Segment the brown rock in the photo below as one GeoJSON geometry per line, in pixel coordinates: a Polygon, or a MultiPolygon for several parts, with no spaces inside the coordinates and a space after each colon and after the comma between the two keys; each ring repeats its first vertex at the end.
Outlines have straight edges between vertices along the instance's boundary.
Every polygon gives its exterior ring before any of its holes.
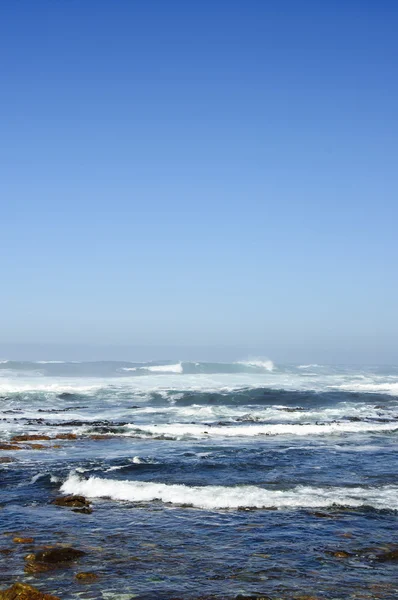
{"type": "Polygon", "coordinates": [[[77,435],[76,434],[68,433],[62,433],[64,434],[59,434],[55,436],[55,439],[68,440],[73,440],[77,439],[77,435]]]}
{"type": "Polygon", "coordinates": [[[79,550],[69,547],[56,547],[39,551],[34,554],[29,554],[26,558],[27,561],[31,562],[52,564],[56,564],[66,562],[71,562],[76,560],[86,554],[84,551],[79,550]]]}
{"type": "Polygon", "coordinates": [[[34,449],[38,450],[47,448],[49,447],[42,444],[31,443],[29,447],[31,448],[29,449],[34,449]]]}
{"type": "Polygon", "coordinates": [[[8,463],[15,462],[15,459],[14,459],[10,457],[0,457],[0,463],[8,463]]]}
{"type": "Polygon", "coordinates": [[[393,550],[384,553],[378,556],[377,556],[376,560],[379,562],[398,562],[398,550],[393,550]]]}
{"type": "Polygon", "coordinates": [[[21,450],[21,448],[17,445],[4,442],[0,442],[0,450],[21,450]]]}
{"type": "Polygon", "coordinates": [[[59,600],[59,598],[55,596],[48,594],[43,593],[37,589],[29,585],[20,583],[15,583],[14,585],[6,590],[0,592],[0,600],[59,600]]]}
{"type": "Polygon", "coordinates": [[[35,434],[23,434],[25,435],[21,435],[13,436],[12,439],[13,442],[34,441],[48,440],[52,439],[47,435],[35,434]]]}
{"type": "Polygon", "coordinates": [[[81,508],[90,506],[91,502],[83,496],[77,495],[70,495],[66,496],[62,496],[55,499],[52,503],[58,506],[63,506],[72,508],[81,508]]]}
{"type": "Polygon", "coordinates": [[[100,434],[94,434],[89,436],[89,438],[92,440],[100,440],[109,439],[109,437],[108,435],[100,434]]]}
{"type": "Polygon", "coordinates": [[[76,579],[82,582],[86,582],[88,583],[94,581],[98,579],[98,575],[94,573],[90,572],[84,572],[76,574],[76,579]]]}
{"type": "Polygon", "coordinates": [[[83,514],[92,514],[93,511],[92,508],[88,507],[84,507],[82,508],[74,508],[73,507],[72,512],[83,514]]]}
{"type": "Polygon", "coordinates": [[[13,539],[14,543],[27,544],[35,543],[34,542],[34,538],[30,537],[14,537],[13,539]]]}
{"type": "Polygon", "coordinates": [[[344,551],[334,551],[330,553],[330,554],[336,558],[348,558],[352,556],[352,554],[348,552],[344,551]]]}

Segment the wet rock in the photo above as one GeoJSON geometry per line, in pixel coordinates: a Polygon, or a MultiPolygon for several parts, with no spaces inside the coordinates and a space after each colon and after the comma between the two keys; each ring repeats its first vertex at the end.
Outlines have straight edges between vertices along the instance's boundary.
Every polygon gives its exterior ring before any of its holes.
{"type": "Polygon", "coordinates": [[[89,583],[98,579],[98,575],[94,573],[90,572],[83,572],[76,574],[75,578],[81,582],[88,583],[89,583]]]}
{"type": "Polygon", "coordinates": [[[82,508],[76,508],[72,509],[72,512],[83,514],[92,514],[93,510],[93,509],[88,507],[84,507],[82,508]]]}
{"type": "Polygon", "coordinates": [[[311,515],[320,518],[328,518],[335,519],[336,517],[336,515],[315,511],[317,512],[313,512],[309,513],[311,515]]]}
{"type": "Polygon", "coordinates": [[[15,462],[15,459],[14,459],[10,457],[0,457],[0,463],[6,464],[8,463],[15,462]]]}
{"type": "Polygon", "coordinates": [[[44,449],[48,449],[48,446],[46,446],[42,444],[31,443],[29,446],[29,449],[39,450],[44,449]]]}
{"type": "Polygon", "coordinates": [[[326,553],[336,558],[348,558],[352,556],[352,554],[348,552],[340,550],[336,551],[329,551],[326,553]]]}
{"type": "Polygon", "coordinates": [[[12,554],[13,550],[9,549],[0,549],[0,554],[4,555],[8,555],[12,554]]]}
{"type": "Polygon", "coordinates": [[[386,552],[377,556],[376,559],[379,562],[398,562],[398,549],[386,552]]]}
{"type": "Polygon", "coordinates": [[[27,584],[19,583],[15,583],[14,585],[6,590],[0,592],[0,600],[59,600],[59,598],[50,594],[46,594],[35,588],[27,584]]]}
{"type": "Polygon", "coordinates": [[[26,434],[22,435],[12,436],[12,442],[36,441],[51,440],[50,436],[46,435],[36,434],[26,434]]]}
{"type": "Polygon", "coordinates": [[[86,554],[84,551],[76,549],[69,547],[57,547],[53,548],[50,548],[36,552],[36,553],[27,555],[25,558],[28,562],[35,563],[55,564],[75,561],[86,554]]]}
{"type": "Polygon", "coordinates": [[[273,600],[268,596],[267,596],[260,594],[244,595],[240,594],[234,598],[236,599],[234,600],[273,600]]]}
{"type": "Polygon", "coordinates": [[[25,544],[30,544],[34,543],[34,538],[30,537],[14,537],[13,539],[14,543],[25,544]]]}
{"type": "Polygon", "coordinates": [[[0,450],[21,450],[21,447],[13,443],[1,442],[0,443],[0,450]]]}
{"type": "Polygon", "coordinates": [[[77,435],[72,433],[62,433],[64,434],[60,434],[56,435],[54,439],[69,440],[75,440],[77,439],[77,435]]]}
{"type": "Polygon", "coordinates": [[[79,495],[70,495],[66,496],[62,496],[55,499],[52,503],[58,506],[61,506],[73,508],[81,508],[90,506],[91,502],[83,496],[79,495]]]}

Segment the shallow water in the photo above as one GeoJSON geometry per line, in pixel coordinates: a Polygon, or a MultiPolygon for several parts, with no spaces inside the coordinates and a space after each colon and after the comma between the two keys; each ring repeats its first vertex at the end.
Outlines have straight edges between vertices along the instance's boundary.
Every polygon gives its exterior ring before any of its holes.
{"type": "Polygon", "coordinates": [[[268,360],[233,364],[187,363],[0,363],[0,438],[4,442],[23,434],[55,436],[72,432],[76,440],[51,439],[19,442],[20,450],[0,450],[0,457],[10,457],[14,462],[0,464],[0,549],[12,552],[0,555],[0,584],[2,589],[19,579],[63,598],[223,598],[234,598],[239,595],[288,599],[307,594],[324,599],[373,598],[393,599],[398,597],[397,563],[378,560],[386,551],[397,549],[398,479],[398,369],[394,367],[331,367],[319,365],[274,366],[268,360]],[[76,562],[44,573],[26,574],[24,556],[42,545],[70,545],[87,553],[76,562]],[[50,503],[61,494],[82,494],[92,499],[93,514],[80,514],[50,503]],[[90,571],[100,578],[86,585],[75,580],[76,573],[90,571]],[[25,545],[12,542],[15,535],[34,538],[34,543],[25,545]]]}

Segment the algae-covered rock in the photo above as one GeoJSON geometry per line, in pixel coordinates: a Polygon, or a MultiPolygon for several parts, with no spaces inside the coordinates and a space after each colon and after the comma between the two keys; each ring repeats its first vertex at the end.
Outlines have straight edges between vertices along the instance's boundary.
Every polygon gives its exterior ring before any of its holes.
{"type": "Polygon", "coordinates": [[[66,496],[62,496],[55,499],[52,503],[58,506],[63,506],[73,508],[81,508],[90,506],[91,502],[83,496],[77,495],[70,495],[66,496]]]}
{"type": "Polygon", "coordinates": [[[14,537],[13,539],[14,543],[25,544],[29,544],[34,543],[34,538],[30,537],[14,537]]]}
{"type": "Polygon", "coordinates": [[[398,549],[390,551],[384,553],[377,556],[376,560],[379,562],[398,562],[398,549]]]}
{"type": "Polygon", "coordinates": [[[50,594],[46,594],[35,588],[27,584],[19,583],[15,583],[14,585],[6,590],[0,592],[0,600],[59,600],[59,598],[50,594]]]}
{"type": "Polygon", "coordinates": [[[19,435],[13,436],[12,441],[13,442],[35,441],[42,441],[51,440],[50,436],[46,435],[38,434],[22,434],[24,435],[19,435]]]}
{"type": "Polygon", "coordinates": [[[73,547],[56,547],[54,548],[50,548],[43,550],[41,550],[33,554],[28,555],[25,559],[31,562],[35,562],[55,564],[57,563],[68,562],[74,561],[86,554],[84,551],[72,548],[73,547]]]}
{"type": "Polygon", "coordinates": [[[75,578],[81,582],[88,583],[92,582],[98,579],[98,575],[94,573],[90,572],[83,572],[76,574],[75,578]]]}

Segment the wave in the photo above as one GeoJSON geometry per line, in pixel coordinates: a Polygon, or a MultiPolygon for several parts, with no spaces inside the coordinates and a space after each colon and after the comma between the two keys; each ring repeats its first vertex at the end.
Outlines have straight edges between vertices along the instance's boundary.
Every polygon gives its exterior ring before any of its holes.
{"type": "Polygon", "coordinates": [[[371,432],[392,432],[398,430],[398,422],[369,423],[365,422],[334,422],[319,424],[303,424],[299,423],[289,424],[282,423],[255,425],[239,425],[213,426],[209,424],[190,424],[182,423],[151,425],[139,425],[131,424],[123,426],[137,436],[165,436],[174,439],[180,439],[184,437],[202,438],[217,437],[249,437],[266,436],[287,435],[300,436],[371,432]]]}
{"type": "Polygon", "coordinates": [[[398,506],[398,486],[389,486],[365,488],[364,487],[348,488],[342,487],[328,488],[304,486],[297,486],[289,490],[270,490],[255,486],[192,486],[136,481],[123,481],[93,477],[83,479],[72,473],[61,487],[61,493],[83,495],[92,498],[109,498],[116,500],[135,502],[146,502],[159,501],[176,505],[185,505],[205,509],[272,508],[284,509],[291,508],[312,508],[336,505],[351,507],[371,506],[377,509],[397,510],[398,506]]]}
{"type": "Polygon", "coordinates": [[[316,364],[305,364],[301,365],[298,365],[297,369],[304,369],[317,368],[321,366],[317,364],[316,364]]]}
{"type": "Polygon", "coordinates": [[[270,372],[274,371],[275,367],[273,361],[266,359],[262,359],[257,358],[253,359],[249,359],[245,361],[240,361],[236,363],[235,364],[258,369],[262,369],[270,372]]]}
{"type": "Polygon", "coordinates": [[[176,363],[178,364],[168,365],[158,365],[142,367],[142,369],[144,369],[151,372],[158,373],[183,373],[183,367],[181,363],[176,363]]]}

